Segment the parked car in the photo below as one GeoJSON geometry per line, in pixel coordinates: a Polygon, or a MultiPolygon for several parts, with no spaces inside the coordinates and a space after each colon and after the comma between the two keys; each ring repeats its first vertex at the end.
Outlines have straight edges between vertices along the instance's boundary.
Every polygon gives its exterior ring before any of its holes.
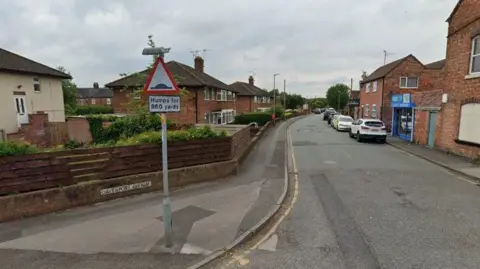
{"type": "Polygon", "coordinates": [[[382,142],[380,143],[385,143],[387,134],[386,131],[386,127],[384,123],[380,120],[374,119],[358,119],[351,124],[349,135],[352,138],[356,138],[357,141],[360,142],[363,140],[374,140],[382,142]]]}
{"type": "Polygon", "coordinates": [[[353,118],[349,116],[341,115],[335,120],[334,124],[334,128],[338,131],[343,131],[350,130],[352,122],[353,122],[353,118]]]}
{"type": "Polygon", "coordinates": [[[335,123],[341,115],[339,114],[335,114],[331,116],[333,117],[332,118],[330,122],[331,127],[334,127],[335,123]]]}
{"type": "Polygon", "coordinates": [[[329,120],[331,114],[337,113],[336,112],[335,110],[331,108],[327,108],[324,113],[323,120],[325,121],[329,120]]]}

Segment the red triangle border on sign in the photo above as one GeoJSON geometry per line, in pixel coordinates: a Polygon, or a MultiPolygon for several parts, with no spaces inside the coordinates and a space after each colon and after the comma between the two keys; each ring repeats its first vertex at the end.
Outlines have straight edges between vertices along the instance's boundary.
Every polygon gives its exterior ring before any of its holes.
{"type": "Polygon", "coordinates": [[[158,57],[154,64],[152,69],[148,77],[145,85],[144,86],[143,93],[147,95],[178,95],[180,92],[179,88],[176,82],[171,73],[168,69],[162,57],[158,57]],[[163,67],[174,89],[170,90],[152,90],[148,88],[159,65],[160,63],[162,67],[163,67]]]}

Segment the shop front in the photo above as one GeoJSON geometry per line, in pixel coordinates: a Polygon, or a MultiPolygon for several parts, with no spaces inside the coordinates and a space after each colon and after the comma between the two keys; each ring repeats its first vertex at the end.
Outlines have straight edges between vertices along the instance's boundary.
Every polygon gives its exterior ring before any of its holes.
{"type": "Polygon", "coordinates": [[[396,94],[392,95],[391,106],[393,111],[392,120],[392,136],[396,136],[403,140],[412,141],[414,125],[414,109],[415,105],[411,101],[411,94],[407,93],[408,94],[396,94]]]}

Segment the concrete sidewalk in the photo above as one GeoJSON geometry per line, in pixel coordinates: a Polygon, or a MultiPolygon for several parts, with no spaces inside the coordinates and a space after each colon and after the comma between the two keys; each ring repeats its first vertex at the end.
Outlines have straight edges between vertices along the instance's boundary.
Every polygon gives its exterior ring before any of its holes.
{"type": "Polygon", "coordinates": [[[166,254],[163,245],[162,198],[160,193],[152,193],[108,202],[88,207],[78,208],[63,212],[12,222],[0,224],[0,258],[3,268],[67,268],[71,269],[82,268],[185,268],[202,259],[209,254],[228,245],[263,218],[276,203],[284,188],[285,148],[285,133],[286,123],[282,122],[268,131],[255,147],[243,164],[238,175],[215,182],[185,188],[172,194],[173,225],[175,245],[174,250],[175,254],[166,254]]]}
{"type": "Polygon", "coordinates": [[[395,137],[387,137],[387,143],[395,147],[405,151],[411,154],[429,161],[445,168],[463,175],[480,183],[480,166],[473,164],[471,160],[456,155],[448,154],[444,152],[421,145],[410,143],[395,137]]]}

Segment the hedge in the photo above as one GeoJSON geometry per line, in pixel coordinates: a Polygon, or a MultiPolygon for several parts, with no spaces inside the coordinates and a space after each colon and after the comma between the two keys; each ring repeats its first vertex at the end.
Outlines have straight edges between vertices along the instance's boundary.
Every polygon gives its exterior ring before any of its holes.
{"type": "Polygon", "coordinates": [[[19,143],[11,141],[8,141],[4,142],[0,142],[0,157],[13,156],[23,155],[28,154],[35,153],[38,151],[36,147],[23,143],[19,143]]]}
{"type": "Polygon", "coordinates": [[[264,126],[267,122],[271,120],[272,116],[270,113],[262,112],[254,112],[252,113],[246,113],[239,115],[235,116],[234,124],[245,124],[243,125],[249,124],[255,122],[260,126],[264,126]]]}
{"type": "Polygon", "coordinates": [[[92,105],[87,105],[83,106],[78,106],[72,110],[74,115],[83,115],[102,114],[111,114],[115,113],[113,107],[106,106],[92,105]]]}

